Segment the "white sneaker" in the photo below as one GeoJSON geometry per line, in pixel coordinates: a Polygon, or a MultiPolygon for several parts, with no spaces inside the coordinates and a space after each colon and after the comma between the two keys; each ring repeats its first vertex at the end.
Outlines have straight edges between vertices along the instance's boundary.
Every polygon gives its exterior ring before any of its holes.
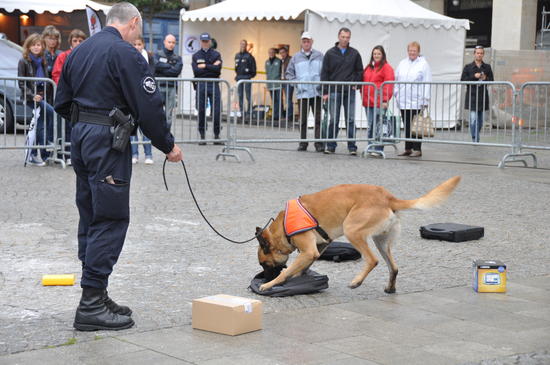
{"type": "Polygon", "coordinates": [[[68,166],[72,166],[72,163],[70,158],[66,160],[66,165],[68,166]]]}
{"type": "Polygon", "coordinates": [[[34,166],[42,167],[46,165],[46,164],[43,160],[36,156],[32,156],[31,154],[29,161],[27,163],[34,166]]]}
{"type": "Polygon", "coordinates": [[[145,164],[150,165],[154,163],[153,159],[151,158],[146,158],[144,162],[145,164]]]}
{"type": "Polygon", "coordinates": [[[132,164],[137,164],[138,162],[138,158],[136,157],[132,157],[132,164]]]}

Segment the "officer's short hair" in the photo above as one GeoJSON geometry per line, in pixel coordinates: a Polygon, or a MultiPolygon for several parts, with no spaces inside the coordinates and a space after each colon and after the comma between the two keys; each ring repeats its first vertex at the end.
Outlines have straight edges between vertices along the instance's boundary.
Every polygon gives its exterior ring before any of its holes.
{"type": "Polygon", "coordinates": [[[113,5],[107,15],[106,24],[109,25],[114,23],[127,24],[132,18],[137,17],[141,18],[139,11],[135,6],[127,2],[120,2],[113,5]]]}

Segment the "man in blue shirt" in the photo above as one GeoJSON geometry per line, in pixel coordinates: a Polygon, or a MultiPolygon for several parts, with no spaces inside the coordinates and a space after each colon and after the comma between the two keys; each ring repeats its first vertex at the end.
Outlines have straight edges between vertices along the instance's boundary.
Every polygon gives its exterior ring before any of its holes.
{"type": "Polygon", "coordinates": [[[113,5],[107,16],[106,27],[73,50],[66,61],[57,88],[55,110],[73,125],[71,136],[71,158],[76,177],[76,203],[80,216],[78,228],[78,257],[82,263],[82,275],[81,279],[82,295],[73,326],[81,331],[108,330],[118,330],[133,327],[132,312],[127,306],[118,306],[107,294],[108,279],[121,253],[129,223],[129,197],[132,166],[129,136],[125,148],[114,149],[112,129],[121,124],[114,123],[109,115],[115,106],[125,115],[130,114],[146,136],[150,138],[154,146],[166,154],[169,161],[178,162],[182,160],[182,154],[167,126],[161,98],[156,83],[144,58],[131,44],[141,34],[142,20],[138,10],[128,2],[113,5]]]}
{"type": "MultiPolygon", "coordinates": [[[[214,127],[214,139],[219,139],[221,115],[221,96],[219,82],[213,81],[205,81],[203,82],[198,82],[196,88],[196,96],[198,103],[198,129],[201,140],[205,139],[206,123],[206,110],[207,102],[210,102],[214,127]]],[[[201,49],[194,54],[192,58],[192,66],[195,78],[215,79],[219,79],[221,73],[222,61],[220,53],[211,48],[211,38],[209,33],[202,33],[200,36],[201,49]]],[[[214,144],[221,145],[221,142],[215,141],[214,144]]],[[[199,145],[206,145],[203,140],[199,145]]]]}

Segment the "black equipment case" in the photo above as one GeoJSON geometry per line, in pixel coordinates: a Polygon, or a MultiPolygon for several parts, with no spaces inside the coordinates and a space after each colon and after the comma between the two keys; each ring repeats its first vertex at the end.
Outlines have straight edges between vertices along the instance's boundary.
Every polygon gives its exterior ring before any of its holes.
{"type": "Polygon", "coordinates": [[[439,223],[435,224],[432,224],[420,227],[420,234],[422,238],[442,240],[454,242],[460,242],[472,240],[476,240],[484,236],[484,228],[482,227],[451,223],[439,223]]]}

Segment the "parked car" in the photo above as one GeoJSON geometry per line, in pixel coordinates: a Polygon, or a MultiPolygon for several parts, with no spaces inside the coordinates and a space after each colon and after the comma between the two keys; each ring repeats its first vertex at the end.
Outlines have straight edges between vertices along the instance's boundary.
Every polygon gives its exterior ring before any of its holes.
{"type": "Polygon", "coordinates": [[[2,76],[10,78],[17,77],[17,68],[19,59],[22,57],[22,47],[6,39],[0,38],[0,133],[11,132],[15,129],[24,129],[28,127],[33,115],[32,108],[26,105],[21,99],[21,92],[15,80],[2,80],[2,76]]]}

